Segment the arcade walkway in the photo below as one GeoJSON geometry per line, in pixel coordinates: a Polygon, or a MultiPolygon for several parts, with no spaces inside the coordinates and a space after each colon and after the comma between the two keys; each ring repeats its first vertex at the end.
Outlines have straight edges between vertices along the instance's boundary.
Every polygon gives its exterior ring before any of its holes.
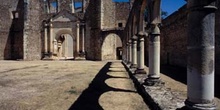
{"type": "Polygon", "coordinates": [[[83,61],[0,61],[0,108],[4,110],[48,110],[103,110],[101,109],[110,110],[147,110],[149,109],[145,103],[142,98],[137,92],[123,65],[122,65],[120,61],[103,62],[83,61]]]}

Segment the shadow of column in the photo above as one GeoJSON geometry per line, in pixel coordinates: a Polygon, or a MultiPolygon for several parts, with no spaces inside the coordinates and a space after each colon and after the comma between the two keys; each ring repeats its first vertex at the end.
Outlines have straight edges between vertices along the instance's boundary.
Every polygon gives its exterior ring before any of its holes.
{"type": "Polygon", "coordinates": [[[113,88],[109,86],[105,83],[105,79],[106,80],[110,78],[124,78],[122,77],[113,77],[108,75],[107,72],[109,72],[110,64],[111,66],[112,62],[108,62],[98,73],[92,81],[87,89],[85,89],[79,97],[72,105],[69,109],[70,110],[103,110],[102,106],[99,103],[99,99],[101,95],[105,93],[110,91],[125,92],[131,92],[136,93],[136,91],[127,90],[118,88],[113,88]]]}

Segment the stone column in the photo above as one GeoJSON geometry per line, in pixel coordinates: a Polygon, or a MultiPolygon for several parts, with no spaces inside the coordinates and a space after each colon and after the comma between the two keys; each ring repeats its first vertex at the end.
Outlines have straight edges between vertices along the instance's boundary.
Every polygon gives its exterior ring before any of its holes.
{"type": "Polygon", "coordinates": [[[146,71],[144,69],[145,66],[144,61],[145,61],[144,54],[144,37],[146,36],[144,32],[142,31],[138,33],[138,41],[137,52],[138,50],[137,59],[138,59],[137,64],[137,69],[135,73],[138,74],[146,74],[146,71]]]}
{"type": "Polygon", "coordinates": [[[85,24],[83,24],[82,27],[82,53],[85,54],[85,24]]]}
{"type": "Polygon", "coordinates": [[[157,85],[159,83],[160,73],[160,35],[159,37],[160,33],[160,30],[158,26],[158,24],[152,24],[151,27],[151,34],[149,36],[149,73],[148,77],[145,81],[145,84],[148,85],[157,85]]]}
{"type": "Polygon", "coordinates": [[[137,66],[137,37],[135,34],[132,38],[132,59],[130,68],[136,68],[137,66]]]}
{"type": "Polygon", "coordinates": [[[75,13],[75,8],[74,4],[75,6],[74,0],[71,1],[72,5],[71,3],[72,8],[71,6],[72,10],[72,13],[75,13]]]}
{"type": "Polygon", "coordinates": [[[188,52],[187,67],[187,101],[186,99],[185,104],[188,108],[192,109],[201,110],[214,110],[216,109],[216,105],[214,103],[214,72],[215,68],[214,67],[215,62],[214,64],[215,38],[215,10],[217,9],[214,4],[215,0],[201,0],[203,1],[197,0],[188,0],[188,2],[187,6],[190,11],[189,10],[188,19],[188,44],[187,48],[188,52]]]}
{"type": "Polygon", "coordinates": [[[76,53],[78,57],[79,52],[79,48],[80,44],[79,46],[80,41],[79,43],[80,30],[80,25],[81,24],[77,23],[77,31],[76,44],[76,52],[78,53],[76,53]]]}
{"type": "Polygon", "coordinates": [[[126,63],[129,63],[129,43],[127,41],[126,46],[126,63]]]}
{"type": "Polygon", "coordinates": [[[129,40],[128,43],[128,64],[131,64],[132,58],[132,47],[131,40],[129,40]]]}
{"type": "Polygon", "coordinates": [[[48,35],[47,28],[47,24],[45,24],[44,31],[44,52],[45,54],[48,53],[48,35]]]}
{"type": "MultiPolygon", "coordinates": [[[[51,22],[50,24],[50,40],[49,38],[50,45],[49,43],[50,47],[49,45],[50,49],[49,50],[50,56],[52,56],[53,50],[53,27],[51,22]]],[[[51,21],[52,23],[52,20],[51,21]]]]}

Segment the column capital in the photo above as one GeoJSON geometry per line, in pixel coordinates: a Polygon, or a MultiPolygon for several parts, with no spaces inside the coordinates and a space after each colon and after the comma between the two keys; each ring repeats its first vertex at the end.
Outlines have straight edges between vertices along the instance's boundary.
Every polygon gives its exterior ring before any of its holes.
{"type": "Polygon", "coordinates": [[[160,33],[159,24],[151,24],[150,29],[151,27],[150,33],[154,35],[160,35],[160,33]]]}
{"type": "Polygon", "coordinates": [[[137,34],[138,38],[143,38],[148,36],[148,33],[143,31],[141,31],[137,34]]]}
{"type": "Polygon", "coordinates": [[[137,41],[138,37],[135,35],[130,39],[133,41],[137,41]]]}

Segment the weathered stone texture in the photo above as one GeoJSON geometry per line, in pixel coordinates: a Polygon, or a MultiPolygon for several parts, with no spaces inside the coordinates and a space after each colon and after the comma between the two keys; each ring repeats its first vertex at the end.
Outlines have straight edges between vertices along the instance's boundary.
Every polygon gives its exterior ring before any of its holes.
{"type": "Polygon", "coordinates": [[[187,62],[186,63],[187,53],[187,17],[186,8],[185,6],[181,8],[176,12],[167,18],[168,19],[163,20],[161,30],[161,63],[165,63],[168,64],[181,66],[185,67],[187,62]]]}
{"type": "Polygon", "coordinates": [[[115,8],[116,14],[115,13],[116,18],[115,16],[116,22],[116,28],[118,25],[118,23],[122,23],[122,27],[125,27],[129,14],[130,11],[129,6],[130,8],[129,2],[124,2],[126,3],[122,2],[116,2],[115,4],[116,6],[116,10],[115,8]]]}
{"type": "Polygon", "coordinates": [[[115,3],[111,1],[113,0],[101,0],[101,29],[111,29],[115,27],[116,18],[115,15],[116,14],[115,11],[115,3]]]}
{"type": "MultiPolygon", "coordinates": [[[[181,7],[179,10],[163,20],[161,30],[161,63],[164,64],[168,64],[176,66],[186,67],[187,59],[187,17],[186,6],[181,7]]],[[[215,63],[216,73],[219,74],[218,72],[220,67],[220,57],[219,59],[220,51],[220,32],[218,31],[220,28],[220,21],[219,23],[220,15],[220,11],[219,8],[216,12],[216,16],[215,33],[215,63]]],[[[146,53],[148,49],[149,48],[146,48],[146,53]]]]}
{"type": "MultiPolygon", "coordinates": [[[[42,22],[40,18],[41,14],[40,0],[30,0],[28,4],[27,5],[26,15],[25,15],[27,18],[25,22],[25,26],[24,31],[25,31],[24,36],[24,60],[40,60],[41,58],[41,32],[42,22]]],[[[43,29],[42,30],[43,32],[43,29]]]]}
{"type": "Polygon", "coordinates": [[[22,37],[23,29],[22,31],[23,25],[23,19],[22,14],[23,16],[23,9],[22,11],[23,5],[23,1],[21,0],[10,0],[4,1],[6,0],[0,0],[1,4],[0,5],[0,14],[1,12],[0,21],[0,59],[15,59],[16,57],[19,58],[23,55],[22,54],[21,52],[17,52],[17,50],[22,50],[22,37]],[[15,18],[15,16],[17,13],[17,18],[15,18]]]}

